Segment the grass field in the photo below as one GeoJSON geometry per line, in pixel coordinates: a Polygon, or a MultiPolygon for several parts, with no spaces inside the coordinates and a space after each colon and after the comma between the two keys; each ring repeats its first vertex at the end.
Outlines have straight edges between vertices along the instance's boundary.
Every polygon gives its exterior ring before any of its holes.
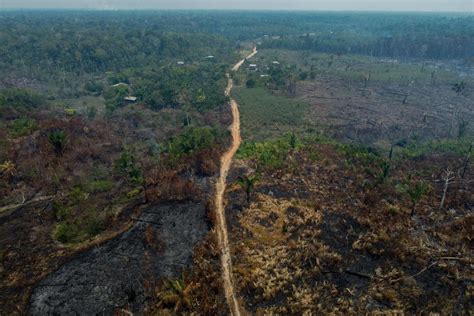
{"type": "Polygon", "coordinates": [[[297,101],[281,96],[275,95],[263,88],[253,88],[251,89],[238,87],[234,89],[234,95],[240,107],[242,128],[242,136],[244,140],[260,140],[277,137],[292,131],[297,128],[301,130],[309,127],[304,119],[309,108],[309,104],[303,101],[297,101]]]}

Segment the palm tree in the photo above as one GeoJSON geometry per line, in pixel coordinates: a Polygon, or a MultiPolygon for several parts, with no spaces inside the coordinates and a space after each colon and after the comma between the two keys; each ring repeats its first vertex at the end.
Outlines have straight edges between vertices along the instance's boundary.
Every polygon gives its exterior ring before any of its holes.
{"type": "Polygon", "coordinates": [[[48,139],[51,145],[53,146],[55,154],[58,156],[62,156],[63,153],[68,141],[67,136],[65,132],[61,130],[57,130],[53,131],[49,134],[48,139]]]}
{"type": "Polygon", "coordinates": [[[427,193],[429,189],[429,185],[422,181],[418,181],[414,186],[407,189],[406,192],[410,198],[412,202],[412,207],[411,216],[414,216],[416,207],[418,202],[423,195],[427,193]]]}
{"type": "Polygon", "coordinates": [[[193,286],[193,282],[187,282],[184,273],[181,278],[176,280],[169,280],[167,286],[166,291],[159,294],[160,298],[160,305],[165,306],[174,306],[174,311],[176,312],[182,309],[191,307],[191,293],[193,286]]]}
{"type": "Polygon", "coordinates": [[[8,181],[12,181],[11,180],[17,171],[16,172],[16,168],[15,164],[8,160],[9,161],[6,161],[2,164],[0,164],[0,173],[4,175],[8,180],[8,181]]]}
{"type": "Polygon", "coordinates": [[[250,205],[250,200],[251,194],[255,185],[258,180],[257,176],[253,175],[255,176],[239,176],[237,181],[242,188],[245,192],[246,193],[246,197],[247,205],[250,205]]]}

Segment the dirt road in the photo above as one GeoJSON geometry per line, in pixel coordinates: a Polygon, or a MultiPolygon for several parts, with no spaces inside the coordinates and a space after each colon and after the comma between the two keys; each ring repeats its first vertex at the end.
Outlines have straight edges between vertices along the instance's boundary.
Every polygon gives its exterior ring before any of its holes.
{"type": "MultiPolygon", "coordinates": [[[[224,154],[221,158],[220,174],[216,186],[216,191],[215,206],[217,218],[217,225],[216,225],[218,240],[221,250],[221,259],[223,284],[227,301],[231,314],[235,316],[240,316],[240,307],[234,291],[232,275],[232,263],[228,237],[227,227],[225,218],[224,195],[226,184],[226,179],[231,165],[232,159],[239,147],[241,142],[240,131],[240,117],[238,105],[234,99],[230,99],[230,104],[232,112],[233,121],[230,127],[232,138],[232,145],[224,154]]],[[[229,75],[228,84],[225,90],[225,94],[229,97],[233,86],[233,82],[229,75]]],[[[232,71],[237,71],[246,59],[246,57],[233,66],[232,71]]],[[[257,52],[255,47],[252,52],[247,58],[254,56],[257,52]]]]}
{"type": "Polygon", "coordinates": [[[255,46],[254,48],[251,54],[250,54],[245,58],[241,60],[236,64],[233,66],[232,71],[238,71],[241,66],[246,60],[254,56],[258,52],[255,46]]]}

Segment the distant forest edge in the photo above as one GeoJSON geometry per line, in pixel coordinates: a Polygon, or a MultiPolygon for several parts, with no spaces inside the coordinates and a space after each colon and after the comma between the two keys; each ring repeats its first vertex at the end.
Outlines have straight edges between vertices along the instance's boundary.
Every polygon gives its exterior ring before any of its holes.
{"type": "Polygon", "coordinates": [[[361,54],[397,58],[464,59],[472,60],[474,56],[474,16],[465,14],[405,14],[371,13],[275,12],[199,11],[121,11],[117,12],[73,11],[5,11],[0,13],[0,70],[12,70],[60,72],[91,73],[108,70],[117,71],[127,67],[155,65],[164,59],[183,55],[190,61],[212,53],[218,61],[224,62],[238,42],[258,39],[265,48],[303,49],[336,54],[361,54]]]}
{"type": "MultiPolygon", "coordinates": [[[[211,53],[218,60],[226,60],[234,49],[229,40],[222,37],[205,34],[192,34],[184,32],[176,32],[174,27],[166,27],[162,25],[163,21],[158,17],[150,17],[133,14],[85,13],[64,12],[60,13],[28,12],[30,13],[11,13],[0,15],[0,56],[0,69],[19,71],[26,69],[33,75],[40,75],[42,71],[47,70],[49,74],[66,71],[80,74],[122,70],[127,67],[156,66],[164,60],[172,58],[184,58],[184,61],[198,61],[211,53]]],[[[168,22],[176,26],[178,20],[168,22]]]]}

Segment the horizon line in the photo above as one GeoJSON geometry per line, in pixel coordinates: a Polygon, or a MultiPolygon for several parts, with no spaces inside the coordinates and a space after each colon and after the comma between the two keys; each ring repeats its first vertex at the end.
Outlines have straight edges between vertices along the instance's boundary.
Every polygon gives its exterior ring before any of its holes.
{"type": "Polygon", "coordinates": [[[211,11],[234,12],[315,12],[338,13],[441,13],[439,14],[448,13],[454,13],[470,15],[474,15],[474,11],[448,10],[444,11],[428,10],[385,10],[355,9],[284,9],[280,8],[274,9],[253,9],[231,8],[226,9],[220,8],[160,8],[154,7],[132,8],[102,8],[84,7],[62,8],[47,8],[33,7],[29,8],[19,7],[0,7],[0,11],[107,11],[111,12],[122,11],[180,11],[184,12],[187,11],[211,11]]]}

